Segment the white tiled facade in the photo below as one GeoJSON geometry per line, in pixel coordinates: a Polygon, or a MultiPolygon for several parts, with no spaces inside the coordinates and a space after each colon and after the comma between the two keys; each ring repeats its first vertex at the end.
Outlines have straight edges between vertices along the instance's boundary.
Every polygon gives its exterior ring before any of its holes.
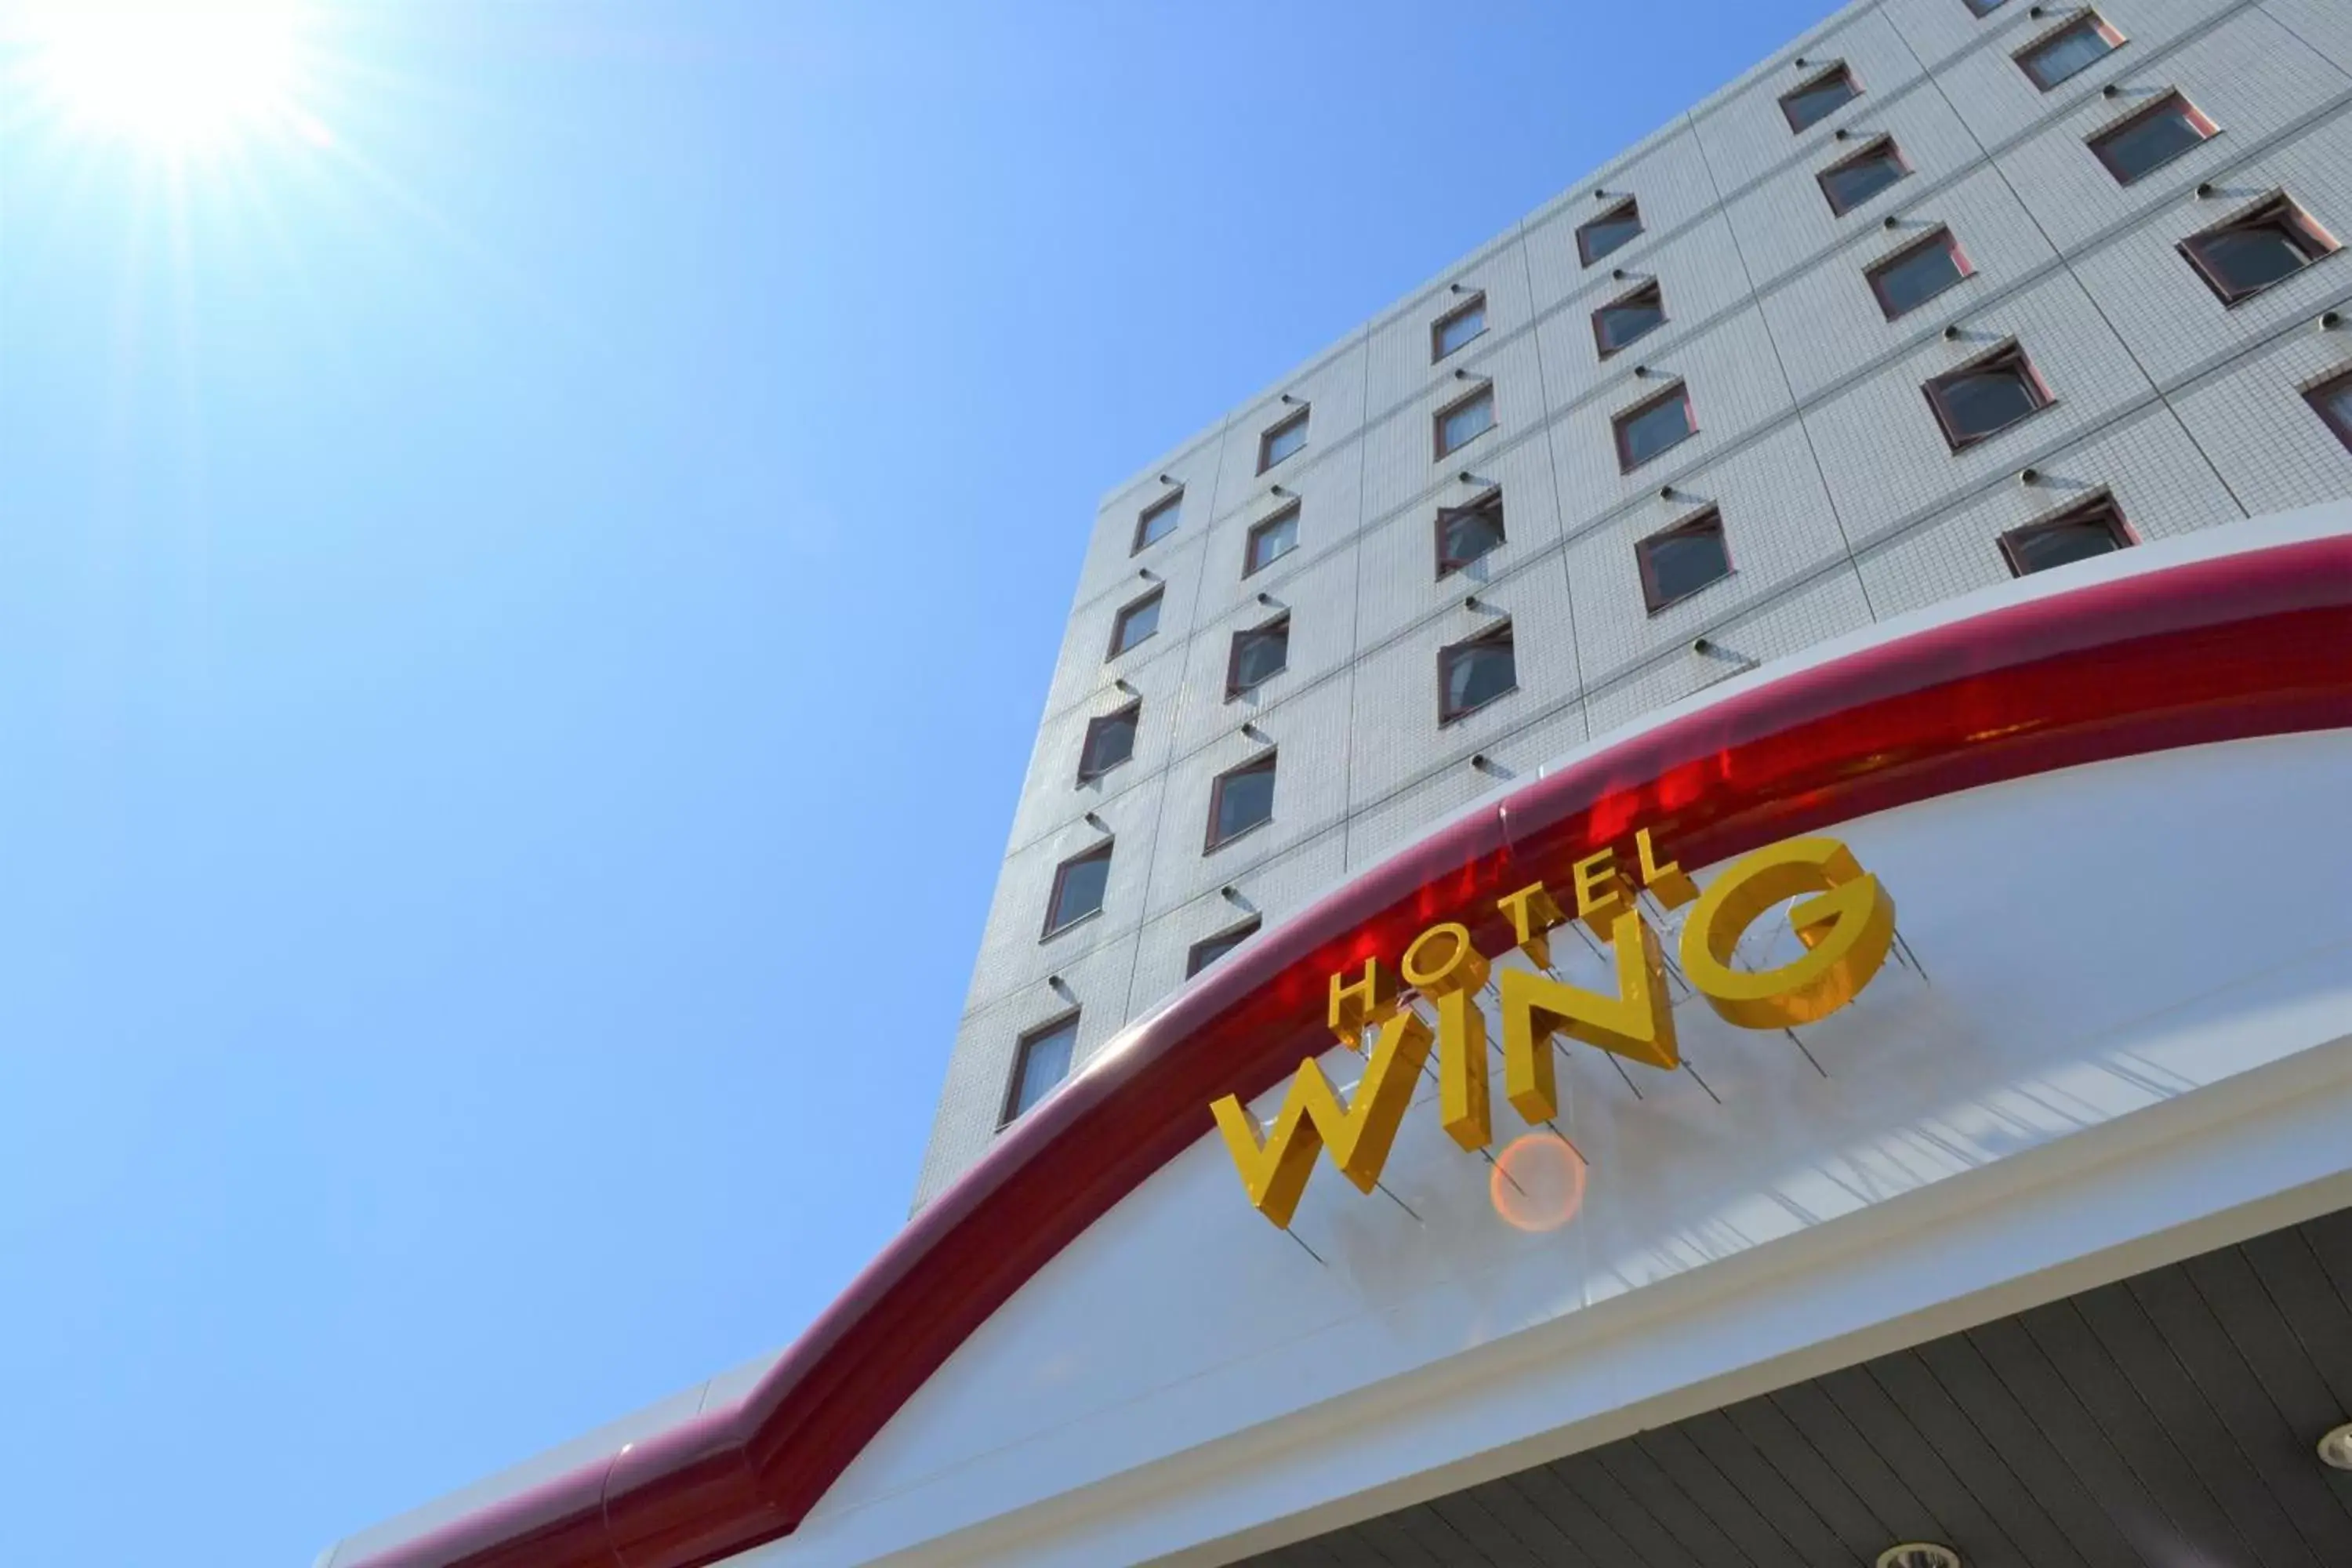
{"type": "Polygon", "coordinates": [[[1078,1062],[1179,988],[1192,946],[1253,916],[1273,924],[1494,787],[1745,666],[2008,577],[2000,535],[2105,489],[2143,541],[2352,494],[2352,455],[2304,394],[2352,366],[2352,330],[2320,323],[2352,301],[2352,248],[2225,308],[2175,247],[2279,189],[2336,237],[2352,238],[2352,0],[2099,0],[2125,45],[2045,94],[2012,57],[2081,11],[2005,0],[1979,17],[1969,0],[1869,0],[1848,7],[1109,495],[1097,517],[917,1194],[926,1200],[979,1159],[998,1130],[1023,1035],[1076,1010],[1078,1062]],[[2053,397],[2042,412],[1957,454],[1944,440],[1921,384],[2014,338],[2053,397]],[[1720,510],[1733,573],[1655,615],[1645,606],[1635,542],[1709,505],[1720,510]],[[2116,183],[2085,141],[2175,89],[2220,126],[2219,135],[2126,186],[2116,183]],[[1939,225],[1950,227],[1974,274],[1908,315],[1885,321],[1864,269],[1939,225]],[[1448,724],[1440,721],[1437,650],[1508,617],[1518,689],[1448,724]],[[1273,821],[1212,852],[1203,849],[1214,778],[1272,746],[1279,751],[1273,821]],[[1688,389],[1697,433],[1630,475],[1620,471],[1612,418],[1678,380],[1688,389]],[[1507,542],[1461,573],[1436,576],[1435,514],[1493,486],[1502,492],[1507,542]],[[1832,214],[1814,175],[1881,134],[1893,136],[1911,173],[1844,216],[1832,214]],[[1055,867],[1110,836],[1115,848],[1101,913],[1041,941],[1055,867]],[[1232,633],[1287,613],[1288,668],[1243,698],[1225,695],[1232,633]],[[1653,279],[1662,287],[1667,323],[1604,361],[1590,325],[1593,309],[1653,279]],[[1845,61],[1863,93],[1800,135],[1790,133],[1778,98],[1832,60],[1845,61]],[[1091,784],[1076,778],[1087,720],[1141,700],[1134,757],[1091,784]],[[1493,384],[1496,426],[1445,458],[1434,457],[1433,416],[1478,382],[1493,384]],[[1588,268],[1574,231],[1625,195],[1639,201],[1643,233],[1588,268]],[[1297,550],[1244,578],[1248,528],[1297,501],[1297,550]],[[1430,326],[1475,291],[1485,296],[1486,332],[1434,364],[1430,326]],[[1157,635],[1106,659],[1118,609],[1155,588],[1163,595],[1157,635]],[[1302,405],[1312,410],[1305,448],[1261,475],[1260,435],[1302,405]],[[1181,522],[1168,537],[1132,552],[1139,513],[1181,485],[1181,522]]]}

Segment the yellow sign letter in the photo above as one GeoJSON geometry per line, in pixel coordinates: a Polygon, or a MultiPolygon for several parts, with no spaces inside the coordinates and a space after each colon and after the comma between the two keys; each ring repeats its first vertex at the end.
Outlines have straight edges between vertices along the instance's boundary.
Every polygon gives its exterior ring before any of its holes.
{"type": "Polygon", "coordinates": [[[1328,1145],[1334,1163],[1362,1193],[1372,1191],[1391,1150],[1433,1042],[1431,1032],[1417,1016],[1406,1012],[1383,1027],[1351,1105],[1344,1106],[1313,1058],[1303,1060],[1271,1131],[1264,1134],[1236,1096],[1227,1095],[1213,1104],[1213,1116],[1238,1169],[1252,1205],[1278,1227],[1287,1228],[1321,1147],[1328,1145]]]}
{"type": "Polygon", "coordinates": [[[1500,977],[1507,1097],[1522,1117],[1532,1123],[1550,1120],[1559,1113],[1550,1038],[1556,1032],[1646,1064],[1671,1069],[1680,1065],[1661,950],[1639,910],[1628,909],[1617,916],[1609,938],[1614,946],[1620,994],[1612,998],[1522,969],[1505,969],[1500,977]]]}
{"type": "Polygon", "coordinates": [[[1720,1016],[1743,1028],[1773,1029],[1813,1022],[1848,1004],[1875,974],[1888,955],[1895,930],[1895,902],[1877,879],[1863,871],[1850,849],[1830,837],[1793,838],[1755,852],[1735,862],[1704,891],[1685,923],[1681,946],[1684,973],[1720,1016]],[[1775,903],[1816,893],[1790,910],[1790,924],[1809,952],[1790,964],[1761,973],[1732,969],[1728,962],[1748,928],[1775,903]]]}

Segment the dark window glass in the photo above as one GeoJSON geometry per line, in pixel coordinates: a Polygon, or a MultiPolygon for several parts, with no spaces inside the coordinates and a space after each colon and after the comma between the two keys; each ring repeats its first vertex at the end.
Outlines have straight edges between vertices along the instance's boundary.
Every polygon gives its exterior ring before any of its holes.
{"type": "Polygon", "coordinates": [[[1905,177],[1909,170],[1891,139],[1882,138],[1853,156],[1822,172],[1817,179],[1833,212],[1842,215],[1851,211],[1905,177]]]}
{"type": "Polygon", "coordinates": [[[1131,758],[1139,719],[1139,704],[1130,704],[1118,711],[1090,720],[1082,746],[1078,777],[1083,781],[1094,779],[1131,758]]]}
{"type": "Polygon", "coordinates": [[[1969,275],[1970,267],[1948,230],[1940,229],[1874,266],[1866,276],[1887,320],[1895,320],[1929,300],[1969,275]]]}
{"type": "Polygon", "coordinates": [[[1780,106],[1792,132],[1802,132],[1861,93],[1846,66],[1841,64],[1780,98],[1780,106]]]}
{"type": "Polygon", "coordinates": [[[1049,936],[1102,910],[1113,846],[1108,842],[1064,862],[1057,868],[1050,898],[1045,934],[1049,936]]]}
{"type": "Polygon", "coordinates": [[[2006,0],[1963,0],[1974,16],[1980,17],[1990,15],[2006,2],[2006,0]]]}
{"type": "Polygon", "coordinates": [[[1600,356],[1605,359],[1664,322],[1661,286],[1653,282],[1598,309],[1592,315],[1593,332],[1600,356]]]}
{"type": "Polygon", "coordinates": [[[2021,576],[2123,549],[2135,542],[2127,526],[2111,499],[2104,497],[2063,515],[2010,531],[2000,539],[2002,552],[2013,574],[2021,576]]]}
{"type": "Polygon", "coordinates": [[[1493,390],[1488,385],[1438,414],[1435,423],[1436,455],[1442,458],[1492,427],[1495,423],[1493,390]]]}
{"type": "Polygon", "coordinates": [[[1486,331],[1486,304],[1482,292],[1440,319],[1433,327],[1433,360],[1442,360],[1486,331]]]}
{"type": "Polygon", "coordinates": [[[2184,240],[2179,247],[2208,284],[2225,303],[2234,303],[2299,271],[2338,248],[2336,241],[2289,199],[2281,195],[2244,216],[2184,240]]]}
{"type": "Polygon", "coordinates": [[[1158,626],[1162,593],[1156,589],[1148,595],[1127,605],[1119,611],[1114,624],[1109,656],[1114,658],[1129,650],[1154,634],[1158,626]]]}
{"type": "Polygon", "coordinates": [[[1516,665],[1511,626],[1507,624],[1462,643],[1443,647],[1438,655],[1442,721],[1450,721],[1485,705],[1516,689],[1516,665]]]}
{"type": "Polygon", "coordinates": [[[2311,390],[2305,395],[2315,410],[2348,449],[2352,449],[2352,376],[2344,376],[2311,390]]]}
{"type": "Polygon", "coordinates": [[[2012,343],[1979,361],[1928,382],[1924,389],[1940,421],[1949,445],[1956,450],[2001,431],[2049,405],[2051,397],[2021,350],[2012,343]]]}
{"type": "Polygon", "coordinates": [[[1618,249],[1643,231],[1636,200],[1628,198],[1577,229],[1580,255],[1583,265],[1589,267],[1618,249]]]}
{"type": "Polygon", "coordinates": [[[1247,536],[1244,576],[1252,574],[1297,548],[1299,508],[1294,506],[1253,526],[1247,536]]]}
{"type": "Polygon", "coordinates": [[[1253,919],[1244,924],[1193,944],[1188,954],[1186,975],[1191,978],[1228,954],[1260,930],[1260,921],[1253,919]]]}
{"type": "Polygon", "coordinates": [[[2015,56],[2020,66],[2041,90],[2047,91],[2113,52],[2125,41],[2122,36],[2094,11],[2084,16],[2015,56]]]}
{"type": "Polygon", "coordinates": [[[1289,623],[1286,616],[1264,626],[1234,633],[1231,650],[1227,695],[1230,700],[1255,688],[1286,669],[1289,623]]]}
{"type": "Polygon", "coordinates": [[[1180,521],[1182,493],[1180,489],[1143,511],[1139,519],[1131,552],[1138,552],[1172,532],[1180,521]]]}
{"type": "Polygon", "coordinates": [[[1072,1016],[1021,1038],[1002,1123],[1011,1123],[1040,1101],[1068,1075],[1077,1033],[1077,1015],[1072,1016]]]}
{"type": "Polygon", "coordinates": [[[1219,776],[1213,784],[1206,847],[1212,850],[1271,819],[1276,779],[1276,757],[1271,753],[1219,776]]]}
{"type": "Polygon", "coordinates": [[[1637,543],[1636,551],[1647,606],[1653,614],[1729,574],[1731,568],[1720,513],[1710,510],[1637,543]]]}
{"type": "Polygon", "coordinates": [[[1304,446],[1307,431],[1308,411],[1302,410],[1265,431],[1261,438],[1259,471],[1263,472],[1289,457],[1304,446]]]}
{"type": "Polygon", "coordinates": [[[1436,524],[1437,575],[1441,578],[1465,566],[1500,547],[1506,541],[1502,499],[1498,490],[1465,507],[1440,510],[1436,524]]]}
{"type": "Polygon", "coordinates": [[[2125,122],[2092,139],[2089,145],[2119,184],[2129,184],[2200,144],[2216,133],[2215,124],[2176,92],[2125,122]]]}
{"type": "Polygon", "coordinates": [[[1622,468],[1629,472],[1687,438],[1696,427],[1685,387],[1678,385],[1664,394],[1618,416],[1613,423],[1622,468]]]}

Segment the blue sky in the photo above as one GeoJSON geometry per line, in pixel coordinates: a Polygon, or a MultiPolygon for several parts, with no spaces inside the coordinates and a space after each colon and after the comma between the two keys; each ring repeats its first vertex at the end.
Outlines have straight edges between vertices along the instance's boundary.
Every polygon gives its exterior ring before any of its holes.
{"type": "Polygon", "coordinates": [[[1686,0],[1675,6],[1250,4],[804,6],[777,0],[322,5],[305,100],[326,136],[257,138],[172,172],[149,151],[16,116],[0,131],[0,1362],[10,1561],[134,1568],[304,1564],[327,1542],[793,1338],[901,1223],[1082,550],[1100,493],[1801,30],[1826,0],[1686,0]]]}

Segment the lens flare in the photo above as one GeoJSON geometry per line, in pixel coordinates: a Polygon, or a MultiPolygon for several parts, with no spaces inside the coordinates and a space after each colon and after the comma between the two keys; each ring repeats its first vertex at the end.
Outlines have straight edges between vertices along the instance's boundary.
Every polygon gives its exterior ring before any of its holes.
{"type": "Polygon", "coordinates": [[[74,126],[171,153],[202,152],[254,133],[300,133],[308,120],[296,101],[304,65],[302,7],[292,0],[37,0],[25,16],[37,80],[48,106],[74,126]]]}
{"type": "Polygon", "coordinates": [[[1549,1232],[1564,1226],[1577,1216],[1584,1195],[1588,1166],[1580,1154],[1568,1141],[1548,1131],[1535,1131],[1510,1142],[1495,1160],[1490,1175],[1490,1199],[1496,1214],[1513,1226],[1526,1232],[1549,1232]]]}

